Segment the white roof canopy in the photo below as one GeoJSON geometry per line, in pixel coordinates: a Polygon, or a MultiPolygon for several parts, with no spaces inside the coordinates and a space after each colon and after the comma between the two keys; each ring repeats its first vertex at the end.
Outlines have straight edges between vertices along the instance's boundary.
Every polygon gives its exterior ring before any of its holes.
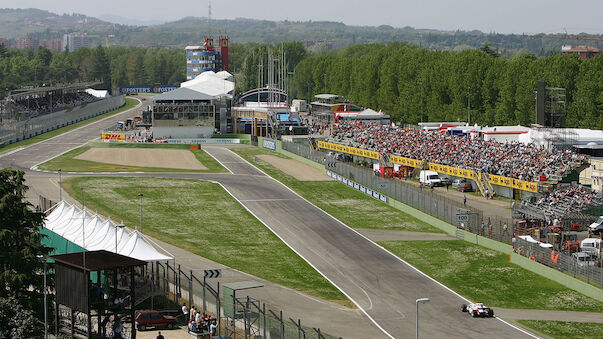
{"type": "Polygon", "coordinates": [[[172,256],[166,255],[160,252],[151,245],[152,240],[137,231],[129,231],[124,228],[116,227],[116,224],[110,218],[106,219],[97,214],[90,213],[90,211],[83,211],[77,206],[61,201],[55,206],[53,211],[47,216],[44,227],[73,243],[89,251],[102,250],[106,250],[112,252],[116,252],[116,236],[117,238],[117,253],[137,259],[148,261],[158,261],[173,260],[172,256]]]}
{"type": "Polygon", "coordinates": [[[215,97],[230,96],[234,90],[235,86],[234,81],[228,81],[233,77],[230,73],[223,71],[216,73],[212,71],[207,71],[200,74],[191,80],[181,83],[181,88],[187,88],[215,97]]]}

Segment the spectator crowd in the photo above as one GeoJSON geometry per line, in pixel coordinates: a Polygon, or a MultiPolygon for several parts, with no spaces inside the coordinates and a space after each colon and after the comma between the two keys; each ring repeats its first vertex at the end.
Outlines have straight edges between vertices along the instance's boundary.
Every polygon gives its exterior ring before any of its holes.
{"type": "Polygon", "coordinates": [[[82,92],[66,93],[54,96],[46,95],[34,96],[17,100],[11,101],[18,109],[28,112],[35,112],[39,114],[43,114],[50,113],[96,101],[98,100],[98,98],[86,92],[82,92]]]}
{"type": "Polygon", "coordinates": [[[544,176],[548,178],[552,176],[564,176],[569,174],[576,166],[585,162],[587,158],[570,150],[547,149],[515,142],[504,143],[460,136],[450,136],[438,131],[431,131],[412,129],[407,129],[394,125],[370,125],[354,122],[340,122],[327,140],[328,141],[352,147],[393,154],[413,159],[424,160],[440,164],[459,168],[476,170],[491,174],[533,182],[544,176]]]}

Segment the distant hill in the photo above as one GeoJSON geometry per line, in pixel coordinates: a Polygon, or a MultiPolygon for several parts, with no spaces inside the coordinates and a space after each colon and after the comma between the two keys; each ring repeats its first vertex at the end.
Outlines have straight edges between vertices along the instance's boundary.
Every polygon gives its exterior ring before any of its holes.
{"type": "Polygon", "coordinates": [[[93,33],[104,33],[121,29],[114,24],[80,14],[69,14],[60,15],[43,10],[35,9],[9,9],[5,8],[0,10],[0,38],[15,39],[24,37],[28,35],[33,35],[43,38],[47,38],[58,37],[67,32],[82,31],[93,33]]]}
{"type": "MultiPolygon", "coordinates": [[[[232,20],[212,20],[212,32],[215,37],[222,32],[228,33],[232,43],[245,43],[249,42],[274,44],[283,41],[323,41],[316,46],[319,50],[322,45],[337,48],[360,43],[385,43],[395,41],[405,41],[425,48],[452,51],[477,48],[487,44],[504,55],[512,55],[524,52],[531,52],[537,55],[547,55],[551,53],[559,53],[563,44],[586,44],[582,41],[532,37],[515,34],[484,33],[480,31],[443,31],[408,27],[396,28],[387,25],[375,26],[351,26],[336,22],[316,21],[300,22],[296,21],[273,21],[239,18],[232,20]]],[[[188,44],[199,43],[209,32],[207,19],[202,17],[186,17],[176,21],[154,25],[138,26],[135,21],[115,16],[103,16],[109,21],[129,24],[116,24],[79,14],[61,15],[37,9],[0,9],[0,38],[19,38],[29,34],[42,38],[57,37],[66,32],[79,31],[97,36],[100,44],[103,34],[115,35],[108,41],[113,45],[140,46],[158,46],[180,48],[188,44]]]]}

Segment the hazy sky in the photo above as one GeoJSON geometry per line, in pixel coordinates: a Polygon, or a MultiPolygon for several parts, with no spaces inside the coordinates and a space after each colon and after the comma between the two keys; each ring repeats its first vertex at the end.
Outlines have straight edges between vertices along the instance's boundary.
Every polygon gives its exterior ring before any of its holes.
{"type": "MultiPolygon", "coordinates": [[[[212,17],[219,19],[233,19],[239,17],[259,19],[303,21],[312,20],[325,20],[341,22],[350,25],[366,25],[375,26],[386,24],[396,27],[411,26],[417,28],[429,28],[449,30],[461,29],[466,30],[476,29],[486,32],[517,33],[546,33],[563,32],[565,28],[570,33],[585,32],[599,34],[603,33],[603,0],[412,0],[251,0],[212,0],[212,17]]],[[[1,0],[0,7],[21,8],[39,8],[58,13],[80,13],[97,17],[105,14],[109,14],[141,20],[158,20],[171,21],[187,16],[206,17],[208,0],[147,0],[137,1],[119,0],[1,0]]]]}

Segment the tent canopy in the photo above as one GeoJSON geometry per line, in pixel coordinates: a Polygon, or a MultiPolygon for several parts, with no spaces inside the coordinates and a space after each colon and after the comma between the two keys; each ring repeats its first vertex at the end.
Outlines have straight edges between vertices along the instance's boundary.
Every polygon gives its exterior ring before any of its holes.
{"type": "Polygon", "coordinates": [[[56,205],[51,213],[47,216],[44,227],[65,239],[89,251],[104,250],[115,253],[117,248],[118,254],[145,261],[162,261],[171,260],[174,258],[160,252],[151,245],[152,240],[137,231],[129,231],[122,227],[117,227],[115,223],[109,218],[106,219],[99,215],[85,211],[74,205],[61,201],[56,205]]]}

